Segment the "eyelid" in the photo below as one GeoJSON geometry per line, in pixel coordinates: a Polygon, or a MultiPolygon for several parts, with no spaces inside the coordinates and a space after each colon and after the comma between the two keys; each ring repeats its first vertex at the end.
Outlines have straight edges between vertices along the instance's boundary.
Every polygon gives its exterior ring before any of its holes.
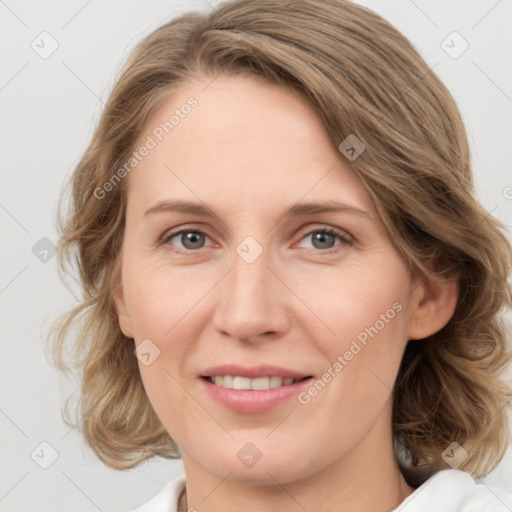
{"type": "Polygon", "coordinates": [[[307,230],[301,234],[301,239],[308,235],[317,232],[322,232],[324,231],[329,232],[338,236],[342,239],[347,242],[354,242],[355,238],[348,232],[344,229],[327,224],[320,224],[315,227],[311,228],[307,228],[307,230]]]}

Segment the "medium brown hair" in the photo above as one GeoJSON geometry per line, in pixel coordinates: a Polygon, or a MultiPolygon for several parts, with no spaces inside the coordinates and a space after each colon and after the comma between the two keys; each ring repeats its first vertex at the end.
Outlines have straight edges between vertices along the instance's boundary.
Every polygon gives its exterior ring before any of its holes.
{"type": "Polygon", "coordinates": [[[175,88],[200,77],[245,75],[265,80],[301,95],[315,109],[335,147],[354,133],[367,148],[355,161],[347,162],[363,181],[393,241],[415,276],[426,279],[458,279],[460,292],[454,315],[445,327],[427,339],[408,342],[395,385],[392,427],[402,466],[427,468],[429,474],[447,466],[441,453],[454,441],[469,453],[460,468],[481,477],[494,469],[504,454],[509,439],[505,406],[512,394],[500,376],[511,357],[499,311],[511,304],[511,291],[507,281],[511,264],[510,247],[498,223],[475,199],[468,142],[460,114],[450,93],[405,37],[373,11],[344,0],[295,0],[291,2],[232,0],[209,13],[192,12],[168,21],[145,38],[134,50],[113,89],[91,142],[72,175],[70,210],[62,222],[58,258],[63,269],[76,265],[84,295],[79,305],[54,324],[52,354],[59,370],[80,370],[80,427],[89,445],[109,467],[128,469],[151,457],[179,458],[179,449],[154,413],[142,384],[133,343],[121,333],[111,294],[119,280],[119,256],[123,239],[127,179],[98,199],[95,194],[127,160],[150,117],[175,88]]]}

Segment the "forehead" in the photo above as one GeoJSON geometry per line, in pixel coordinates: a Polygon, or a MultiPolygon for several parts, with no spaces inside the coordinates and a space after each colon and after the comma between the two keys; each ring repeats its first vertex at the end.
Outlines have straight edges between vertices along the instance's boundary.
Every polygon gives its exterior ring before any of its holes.
{"type": "Polygon", "coordinates": [[[330,140],[320,119],[312,108],[304,99],[284,88],[249,77],[230,77],[222,76],[215,79],[199,79],[180,87],[169,95],[147,123],[136,147],[150,141],[151,148],[130,175],[129,196],[135,194],[146,203],[174,194],[182,197],[212,199],[221,197],[224,205],[240,208],[241,204],[262,207],[285,202],[294,203],[307,195],[307,199],[324,199],[327,193],[330,199],[349,200],[371,210],[370,200],[355,173],[346,163],[330,140]]]}

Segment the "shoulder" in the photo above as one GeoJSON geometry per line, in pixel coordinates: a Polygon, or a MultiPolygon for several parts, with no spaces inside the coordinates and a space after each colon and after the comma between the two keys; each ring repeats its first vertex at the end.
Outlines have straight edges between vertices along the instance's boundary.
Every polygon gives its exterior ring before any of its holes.
{"type": "Polygon", "coordinates": [[[442,510],[446,512],[510,512],[512,508],[512,495],[505,490],[493,487],[479,479],[475,479],[471,474],[457,469],[447,469],[440,471],[433,475],[404,500],[400,506],[393,510],[393,512],[425,512],[425,510],[442,510]]]}
{"type": "Polygon", "coordinates": [[[148,501],[137,508],[126,512],[177,512],[179,498],[185,487],[185,476],[180,476],[169,482],[154,496],[148,501]]]}

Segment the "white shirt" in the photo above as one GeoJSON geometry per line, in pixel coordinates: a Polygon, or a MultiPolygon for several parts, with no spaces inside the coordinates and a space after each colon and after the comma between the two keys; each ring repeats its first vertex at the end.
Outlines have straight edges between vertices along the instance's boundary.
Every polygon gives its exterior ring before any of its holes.
{"type": "MultiPolygon", "coordinates": [[[[422,484],[397,507],[392,512],[512,512],[512,495],[501,489],[489,486],[480,481],[476,481],[469,473],[455,469],[448,469],[439,471],[422,484]]],[[[146,503],[130,512],[178,512],[178,500],[185,487],[185,477],[181,476],[171,481],[156,495],[146,503]]]]}

